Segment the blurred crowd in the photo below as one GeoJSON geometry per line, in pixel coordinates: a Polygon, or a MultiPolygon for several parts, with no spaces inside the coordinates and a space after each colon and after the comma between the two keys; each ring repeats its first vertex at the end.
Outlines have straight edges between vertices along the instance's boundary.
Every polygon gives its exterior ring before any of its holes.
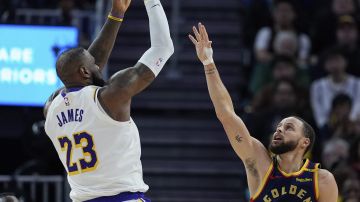
{"type": "Polygon", "coordinates": [[[360,68],[360,38],[359,34],[360,12],[360,1],[354,0],[320,0],[316,1],[306,0],[297,1],[285,0],[254,0],[245,2],[244,46],[253,53],[252,63],[249,67],[248,95],[250,102],[249,107],[246,107],[246,121],[252,133],[267,146],[271,136],[278,122],[285,117],[295,115],[302,117],[316,127],[317,133],[315,149],[307,156],[322,163],[322,167],[331,171],[336,178],[341,196],[341,201],[348,202],[360,202],[360,68]]]}

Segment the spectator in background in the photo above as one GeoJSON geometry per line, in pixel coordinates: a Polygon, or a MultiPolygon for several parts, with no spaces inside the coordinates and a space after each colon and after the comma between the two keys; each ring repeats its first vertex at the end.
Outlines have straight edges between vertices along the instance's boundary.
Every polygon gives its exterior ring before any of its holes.
{"type": "Polygon", "coordinates": [[[322,5],[323,10],[318,10],[318,15],[314,21],[312,28],[313,49],[314,53],[318,53],[322,52],[324,48],[328,47],[329,45],[333,45],[336,40],[336,30],[338,18],[343,15],[356,15],[356,4],[354,0],[332,0],[328,7],[324,2],[322,5]]]}
{"type": "Polygon", "coordinates": [[[329,118],[326,124],[320,129],[319,136],[319,140],[326,141],[333,137],[337,137],[342,138],[346,140],[350,140],[354,138],[353,136],[354,132],[353,130],[354,126],[353,122],[350,121],[350,114],[352,106],[352,101],[350,97],[346,94],[341,93],[336,95],[332,101],[332,104],[330,113],[329,118]]]}
{"type": "Polygon", "coordinates": [[[349,156],[349,144],[344,140],[340,138],[332,138],[324,144],[323,150],[322,153],[322,163],[323,167],[331,171],[334,171],[339,164],[343,162],[346,162],[349,156]]]}
{"type": "MultiPolygon", "coordinates": [[[[331,103],[333,99],[337,94],[342,93],[346,94],[352,98],[354,104],[353,109],[358,109],[360,108],[355,106],[360,104],[360,80],[353,76],[346,73],[347,61],[342,52],[338,49],[331,49],[325,56],[324,63],[324,67],[328,74],[328,75],[322,78],[315,80],[311,86],[310,95],[311,102],[311,106],[313,111],[315,120],[318,128],[322,128],[328,120],[330,113],[331,107],[331,103]]],[[[352,109],[351,114],[351,118],[354,118],[357,113],[359,113],[352,109]]]]}
{"type": "Polygon", "coordinates": [[[309,37],[305,34],[298,31],[296,27],[295,22],[297,15],[293,3],[289,0],[275,0],[272,13],[273,21],[273,27],[264,27],[259,30],[256,36],[254,48],[255,52],[255,56],[258,63],[268,63],[272,60],[274,51],[273,42],[277,33],[281,31],[290,31],[296,34],[297,47],[296,51],[297,55],[296,58],[300,61],[301,64],[305,64],[307,62],[309,55],[311,44],[309,37]]]}
{"type": "Polygon", "coordinates": [[[250,88],[251,92],[255,95],[265,86],[275,81],[284,79],[291,80],[295,81],[297,85],[303,88],[307,88],[310,82],[308,77],[307,72],[302,69],[298,68],[296,61],[290,56],[286,56],[286,54],[282,55],[278,55],[274,57],[272,62],[268,65],[260,65],[256,67],[254,75],[250,84],[250,88]]]}
{"type": "Polygon", "coordinates": [[[339,17],[338,22],[336,33],[337,42],[337,46],[339,46],[342,50],[348,61],[348,65],[347,72],[354,75],[359,77],[360,75],[360,52],[358,32],[358,28],[357,24],[355,20],[352,16],[348,15],[344,15],[339,17]]]}
{"type": "Polygon", "coordinates": [[[271,15],[270,11],[271,1],[273,0],[242,0],[242,5],[246,6],[244,9],[245,14],[243,23],[244,31],[242,34],[244,38],[243,37],[243,42],[246,47],[249,48],[253,46],[254,41],[254,37],[259,29],[264,26],[267,26],[271,24],[271,15]]]}
{"type": "Polygon", "coordinates": [[[292,57],[295,57],[297,52],[298,46],[297,36],[295,32],[291,31],[280,31],[276,33],[276,34],[273,45],[274,51],[276,54],[281,55],[292,57]]]}
{"type": "Polygon", "coordinates": [[[360,129],[360,121],[359,119],[355,125],[357,128],[357,137],[353,139],[352,144],[351,142],[350,153],[349,163],[354,170],[360,175],[360,132],[359,127],[360,129]]]}
{"type": "Polygon", "coordinates": [[[343,202],[360,202],[360,181],[356,178],[347,178],[343,184],[341,191],[341,195],[343,200],[343,202]]]}
{"type": "Polygon", "coordinates": [[[19,201],[15,195],[11,193],[0,193],[0,202],[19,202],[19,201]]]}
{"type": "Polygon", "coordinates": [[[247,121],[248,121],[250,132],[265,145],[268,145],[269,139],[273,132],[276,128],[277,123],[284,118],[289,116],[296,115],[308,119],[302,112],[305,110],[303,108],[306,97],[301,95],[301,91],[294,82],[286,80],[280,80],[266,86],[254,99],[253,104],[253,113],[250,114],[247,121]]]}

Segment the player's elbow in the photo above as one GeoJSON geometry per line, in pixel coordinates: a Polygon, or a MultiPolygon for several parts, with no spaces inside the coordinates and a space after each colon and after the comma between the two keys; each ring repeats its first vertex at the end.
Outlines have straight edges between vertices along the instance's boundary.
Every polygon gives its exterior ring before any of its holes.
{"type": "Polygon", "coordinates": [[[175,49],[174,48],[173,42],[171,38],[167,40],[166,41],[163,46],[162,46],[165,51],[169,57],[172,55],[173,55],[175,49]]]}
{"type": "Polygon", "coordinates": [[[159,43],[151,45],[155,48],[159,48],[166,52],[167,53],[171,56],[174,52],[174,47],[173,42],[170,36],[166,37],[163,37],[161,41],[159,43]]]}
{"type": "Polygon", "coordinates": [[[215,110],[216,114],[216,115],[219,121],[223,123],[226,122],[227,122],[228,119],[233,118],[234,113],[231,111],[226,109],[222,109],[222,110],[217,109],[215,110]]]}
{"type": "Polygon", "coordinates": [[[157,52],[161,53],[161,54],[165,60],[166,61],[173,55],[174,51],[174,47],[172,42],[170,43],[168,43],[165,45],[157,47],[153,47],[150,49],[154,49],[157,52]]]}

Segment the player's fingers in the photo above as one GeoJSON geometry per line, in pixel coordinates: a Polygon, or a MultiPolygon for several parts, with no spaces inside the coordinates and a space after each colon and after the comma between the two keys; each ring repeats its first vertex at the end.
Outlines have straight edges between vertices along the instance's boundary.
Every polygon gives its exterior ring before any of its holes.
{"type": "Polygon", "coordinates": [[[207,46],[209,48],[211,48],[212,42],[213,41],[208,41],[207,46]]]}
{"type": "Polygon", "coordinates": [[[199,41],[201,40],[201,37],[198,31],[194,25],[193,27],[193,31],[198,42],[199,41]]]}
{"type": "Polygon", "coordinates": [[[198,44],[197,43],[196,39],[191,35],[189,34],[188,36],[190,40],[191,40],[194,45],[198,44]]]}
{"type": "Polygon", "coordinates": [[[203,40],[204,38],[203,30],[204,31],[202,28],[203,24],[202,26],[201,22],[198,23],[198,28],[200,35],[202,38],[203,40]]]}
{"type": "Polygon", "coordinates": [[[207,41],[209,41],[209,39],[206,28],[203,24],[201,27],[202,32],[201,30],[202,34],[202,37],[207,41]]]}

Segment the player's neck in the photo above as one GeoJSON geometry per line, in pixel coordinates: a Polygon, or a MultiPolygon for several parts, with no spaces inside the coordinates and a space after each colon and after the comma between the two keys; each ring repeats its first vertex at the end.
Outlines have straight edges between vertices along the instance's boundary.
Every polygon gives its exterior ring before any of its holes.
{"type": "Polygon", "coordinates": [[[86,84],[79,82],[70,82],[72,83],[68,83],[64,86],[68,89],[71,88],[78,88],[88,86],[86,84]]]}
{"type": "Polygon", "coordinates": [[[281,167],[281,170],[287,173],[291,173],[299,171],[303,165],[303,156],[298,154],[299,153],[287,153],[285,154],[277,155],[277,158],[276,156],[280,169],[281,167]]]}

